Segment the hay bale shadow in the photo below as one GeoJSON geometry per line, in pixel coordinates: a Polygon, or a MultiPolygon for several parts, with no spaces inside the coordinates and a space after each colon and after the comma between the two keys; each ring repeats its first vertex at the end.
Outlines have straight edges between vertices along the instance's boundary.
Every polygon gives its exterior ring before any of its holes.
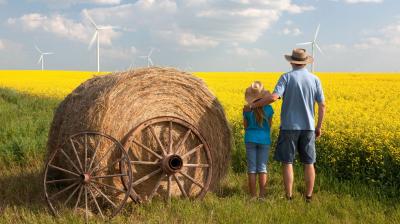
{"type": "Polygon", "coordinates": [[[46,204],[44,198],[42,181],[43,177],[42,173],[38,169],[31,170],[28,168],[16,168],[9,171],[5,171],[0,177],[0,211],[7,207],[20,206],[27,208],[32,211],[37,211],[42,210],[46,208],[46,204]]]}

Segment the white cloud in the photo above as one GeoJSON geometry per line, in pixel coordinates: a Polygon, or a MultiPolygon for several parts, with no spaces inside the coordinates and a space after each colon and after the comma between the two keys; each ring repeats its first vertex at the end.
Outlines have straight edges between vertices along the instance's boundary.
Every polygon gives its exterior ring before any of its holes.
{"type": "Polygon", "coordinates": [[[174,30],[163,30],[158,32],[158,35],[163,38],[163,39],[168,41],[172,41],[181,46],[186,47],[186,50],[195,50],[213,47],[217,46],[219,43],[209,37],[205,36],[197,36],[194,34],[180,30],[178,29],[180,28],[175,27],[174,30]]]}
{"type": "Polygon", "coordinates": [[[285,28],[282,30],[282,34],[287,35],[296,36],[298,36],[303,33],[301,31],[299,28],[285,28]]]}
{"type": "MultiPolygon", "coordinates": [[[[44,15],[37,13],[32,13],[24,15],[19,18],[10,18],[6,21],[10,26],[19,27],[21,26],[23,30],[28,31],[33,31],[46,32],[54,34],[60,37],[66,38],[71,40],[83,42],[89,42],[91,37],[94,32],[91,27],[87,26],[80,22],[75,21],[67,18],[62,15],[56,14],[49,16],[44,15]]],[[[101,31],[101,43],[107,45],[111,45],[113,39],[117,38],[120,34],[119,32],[109,29],[101,31]]]]}
{"type": "Polygon", "coordinates": [[[89,4],[108,5],[116,5],[121,3],[121,0],[62,0],[64,1],[56,0],[30,0],[33,2],[43,2],[52,6],[58,5],[62,7],[67,7],[72,5],[85,4],[89,4]]]}
{"type": "Polygon", "coordinates": [[[101,50],[103,57],[120,60],[128,60],[132,58],[136,53],[137,52],[132,52],[132,49],[130,48],[124,48],[114,47],[112,48],[105,48],[101,50]]]}
{"type": "Polygon", "coordinates": [[[1,50],[5,49],[5,45],[3,41],[3,40],[0,39],[0,50],[1,50]]]}
{"type": "Polygon", "coordinates": [[[383,45],[386,42],[381,39],[377,37],[368,37],[363,39],[358,43],[357,43],[353,46],[357,49],[360,49],[365,50],[363,49],[368,49],[383,45]]]}
{"type": "Polygon", "coordinates": [[[399,20],[394,22],[394,23],[388,25],[379,30],[373,35],[363,38],[360,42],[355,44],[354,47],[358,49],[367,49],[374,48],[378,47],[387,49],[400,48],[400,18],[399,20]]]}
{"type": "Polygon", "coordinates": [[[381,33],[382,32],[385,38],[388,42],[388,43],[392,44],[396,46],[400,46],[400,18],[396,23],[390,24],[382,29],[381,33]]]}
{"type": "Polygon", "coordinates": [[[285,25],[289,26],[292,25],[293,25],[293,21],[291,20],[287,20],[285,23],[285,25]]]}
{"type": "Polygon", "coordinates": [[[218,1],[204,0],[179,0],[175,1],[169,0],[139,0],[134,3],[126,4],[110,7],[95,8],[87,11],[95,18],[96,21],[103,22],[107,21],[116,24],[120,24],[126,27],[133,28],[139,32],[144,31],[149,31],[154,34],[154,38],[169,39],[178,43],[183,46],[204,47],[213,47],[218,45],[222,42],[256,42],[270,26],[278,20],[283,13],[301,13],[315,9],[311,6],[293,4],[291,0],[254,0],[250,1],[242,0],[218,1]]]}
{"type": "Polygon", "coordinates": [[[22,51],[23,45],[19,43],[12,40],[6,39],[0,39],[0,51],[7,51],[13,53],[20,53],[22,51]]]}
{"type": "Polygon", "coordinates": [[[244,56],[249,57],[247,56],[257,57],[266,55],[266,51],[262,49],[256,48],[245,48],[238,46],[234,46],[234,48],[228,50],[227,52],[230,54],[235,54],[239,56],[244,56]]]}
{"type": "Polygon", "coordinates": [[[346,3],[351,4],[366,3],[381,3],[385,0],[344,0],[346,3]]]}
{"type": "Polygon", "coordinates": [[[328,44],[323,46],[323,50],[328,52],[335,51],[335,52],[344,51],[347,49],[346,45],[339,43],[334,43],[332,44],[328,44]]]}

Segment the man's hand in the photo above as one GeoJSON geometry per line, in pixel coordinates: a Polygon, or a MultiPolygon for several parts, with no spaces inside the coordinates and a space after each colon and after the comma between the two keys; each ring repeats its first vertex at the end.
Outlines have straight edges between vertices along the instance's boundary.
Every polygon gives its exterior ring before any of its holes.
{"type": "Polygon", "coordinates": [[[315,131],[315,137],[318,138],[322,135],[322,129],[320,128],[316,128],[315,131]]]}
{"type": "Polygon", "coordinates": [[[243,108],[243,112],[247,112],[251,111],[250,105],[245,105],[243,108]]]}

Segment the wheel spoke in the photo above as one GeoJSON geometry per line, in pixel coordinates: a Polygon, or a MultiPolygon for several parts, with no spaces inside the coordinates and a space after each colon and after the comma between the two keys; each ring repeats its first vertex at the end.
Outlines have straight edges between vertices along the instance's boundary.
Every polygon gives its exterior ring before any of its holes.
{"type": "Polygon", "coordinates": [[[81,167],[81,172],[83,172],[82,164],[79,158],[76,148],[74,144],[74,140],[73,142],[72,138],[70,138],[70,142],[72,146],[74,153],[78,162],[80,169],[81,167]]]}
{"type": "Polygon", "coordinates": [[[95,176],[91,177],[92,179],[105,178],[111,178],[118,177],[127,176],[127,174],[115,174],[111,175],[99,176],[95,176]]]}
{"type": "Polygon", "coordinates": [[[75,169],[79,174],[81,172],[76,165],[68,155],[61,147],[60,149],[62,153],[67,159],[75,169]]]}
{"type": "Polygon", "coordinates": [[[186,141],[188,137],[191,132],[191,129],[188,129],[188,130],[185,134],[183,138],[178,144],[176,147],[176,152],[174,153],[179,155],[182,152],[180,152],[182,147],[186,141]]]}
{"type": "Polygon", "coordinates": [[[97,150],[100,143],[100,141],[97,141],[95,147],[93,156],[89,165],[88,171],[90,171],[92,167],[94,161],[97,154],[97,150]]]}
{"type": "MultiPolygon", "coordinates": [[[[106,152],[101,158],[98,162],[98,164],[91,170],[88,172],[91,174],[98,169],[101,164],[101,161],[108,155],[111,150],[113,146],[112,146],[108,148],[106,152]]],[[[121,161],[120,159],[119,161],[121,161]]]]}
{"type": "Polygon", "coordinates": [[[104,216],[96,199],[95,196],[89,186],[88,188],[89,192],[93,199],[95,203],[96,207],[100,214],[103,219],[104,219],[104,216]]]}
{"type": "Polygon", "coordinates": [[[158,165],[159,163],[159,161],[131,161],[130,160],[131,164],[140,165],[158,165]]]}
{"type": "Polygon", "coordinates": [[[160,172],[161,172],[161,168],[158,169],[154,171],[149,174],[148,174],[137,180],[133,183],[132,182],[132,187],[136,186],[152,177],[153,176],[154,176],[160,172]]]}
{"type": "Polygon", "coordinates": [[[126,158],[121,158],[119,159],[111,164],[111,165],[103,167],[104,168],[100,168],[101,163],[100,165],[100,163],[94,168],[93,169],[90,174],[94,173],[95,171],[97,172],[101,172],[107,169],[109,169],[113,167],[118,163],[125,159],[126,158]]]}
{"type": "Polygon", "coordinates": [[[62,190],[56,193],[49,198],[51,200],[58,196],[59,195],[67,191],[76,185],[80,183],[75,182],[77,183],[73,183],[62,190]]]}
{"type": "Polygon", "coordinates": [[[182,159],[192,154],[203,147],[203,144],[201,144],[197,146],[182,156],[182,159]]]}
{"type": "Polygon", "coordinates": [[[84,187],[81,185],[80,188],[76,203],[75,202],[74,210],[75,212],[79,204],[83,190],[84,187]]]}
{"type": "Polygon", "coordinates": [[[80,175],[76,173],[62,168],[51,164],[48,165],[48,166],[55,169],[68,173],[73,175],[76,176],[80,177],[80,175]]]}
{"type": "Polygon", "coordinates": [[[172,134],[172,121],[169,121],[169,143],[168,154],[172,152],[173,143],[172,134]]]}
{"type": "Polygon", "coordinates": [[[87,172],[87,153],[88,147],[87,143],[88,145],[87,136],[87,132],[85,135],[84,141],[85,141],[84,145],[85,143],[84,150],[85,148],[85,153],[84,168],[84,172],[87,172]]]}
{"type": "Polygon", "coordinates": [[[167,191],[168,191],[167,194],[169,200],[171,198],[171,194],[172,182],[172,176],[170,176],[172,175],[168,176],[167,191]]]}
{"type": "Polygon", "coordinates": [[[125,193],[126,195],[127,192],[117,188],[113,186],[109,185],[96,181],[91,181],[94,183],[101,185],[105,187],[107,187],[116,191],[118,191],[122,193],[125,193]]]}
{"type": "Polygon", "coordinates": [[[198,182],[194,179],[185,173],[184,173],[180,171],[179,172],[179,173],[191,181],[198,186],[203,189],[205,187],[200,183],[198,182]]]}
{"type": "Polygon", "coordinates": [[[79,184],[69,196],[64,203],[64,206],[67,205],[67,204],[72,198],[75,193],[81,188],[81,184],[79,184]]]}
{"type": "Polygon", "coordinates": [[[111,204],[112,204],[113,207],[117,208],[117,204],[116,206],[115,203],[104,194],[100,189],[95,186],[96,185],[91,184],[92,187],[98,192],[111,204]]]}
{"type": "Polygon", "coordinates": [[[184,197],[188,198],[188,196],[181,183],[178,179],[176,175],[177,174],[173,174],[173,176],[178,185],[178,186],[180,190],[184,196],[184,197]]]}
{"type": "Polygon", "coordinates": [[[204,168],[208,168],[209,166],[209,164],[183,164],[184,167],[189,167],[204,168]]]}
{"type": "Polygon", "coordinates": [[[153,151],[153,150],[146,146],[138,142],[134,139],[133,138],[133,142],[143,148],[150,153],[160,159],[162,159],[162,156],[161,156],[157,153],[153,151]]]}
{"type": "Polygon", "coordinates": [[[87,188],[88,187],[84,186],[85,196],[85,222],[88,223],[88,203],[87,192],[87,188]]]}
{"type": "Polygon", "coordinates": [[[161,149],[164,156],[167,155],[166,151],[159,138],[158,135],[156,135],[155,131],[152,125],[149,125],[150,130],[152,134],[156,140],[161,149]]]}
{"type": "Polygon", "coordinates": [[[159,188],[161,184],[162,179],[166,176],[163,174],[162,174],[157,182],[150,195],[149,196],[148,200],[151,201],[154,196],[159,188]]]}
{"type": "Polygon", "coordinates": [[[79,178],[69,178],[67,179],[63,179],[53,180],[47,181],[45,182],[49,184],[52,183],[67,182],[70,181],[79,180],[79,178]]]}

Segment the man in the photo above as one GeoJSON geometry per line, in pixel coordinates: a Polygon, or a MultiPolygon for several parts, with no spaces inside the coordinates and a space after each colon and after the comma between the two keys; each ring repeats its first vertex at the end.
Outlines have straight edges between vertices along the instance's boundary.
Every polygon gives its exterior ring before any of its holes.
{"type": "Polygon", "coordinates": [[[315,139],[321,136],[322,132],[322,124],[325,112],[325,101],[321,83],[318,77],[311,73],[306,69],[306,65],[313,62],[313,58],[307,54],[305,49],[294,49],[291,55],[285,55],[286,60],[292,65],[293,70],[281,76],[275,88],[273,93],[266,96],[261,100],[252,104],[245,110],[266,105],[274,102],[281,98],[283,99],[281,114],[281,123],[279,136],[274,158],[283,164],[282,169],[286,196],[288,200],[292,200],[292,193],[294,177],[293,174],[293,164],[295,157],[295,152],[298,151],[300,157],[300,161],[304,164],[304,173],[306,188],[305,196],[307,202],[311,202],[315,179],[315,174],[314,163],[316,162],[315,139]],[[318,120],[315,128],[314,113],[315,102],[318,102],[318,120]]]}

